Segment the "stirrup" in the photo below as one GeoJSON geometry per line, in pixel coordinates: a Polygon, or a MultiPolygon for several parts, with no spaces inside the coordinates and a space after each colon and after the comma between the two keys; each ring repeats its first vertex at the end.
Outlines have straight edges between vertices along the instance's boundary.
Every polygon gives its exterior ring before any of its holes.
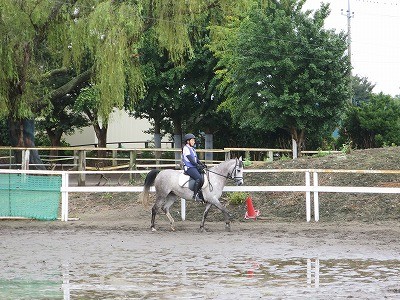
{"type": "Polygon", "coordinates": [[[195,201],[202,202],[204,202],[204,198],[203,200],[199,195],[199,193],[198,193],[194,195],[193,195],[192,199],[195,201]]]}

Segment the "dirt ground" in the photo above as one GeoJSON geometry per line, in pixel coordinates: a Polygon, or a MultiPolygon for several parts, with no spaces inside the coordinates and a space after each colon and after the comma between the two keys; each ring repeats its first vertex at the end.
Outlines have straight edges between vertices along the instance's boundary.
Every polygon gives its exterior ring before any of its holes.
{"type": "Polygon", "coordinates": [[[378,222],[370,224],[355,222],[275,222],[264,220],[233,222],[231,232],[225,232],[223,222],[208,222],[206,234],[198,231],[199,222],[187,221],[177,221],[175,232],[170,232],[167,220],[161,218],[158,222],[158,232],[151,232],[145,215],[136,218],[127,214],[122,217],[110,212],[106,217],[87,214],[79,221],[59,222],[22,221],[0,221],[0,270],[0,299],[9,299],[207,299],[340,299],[346,298],[367,299],[398,299],[400,292],[400,227],[398,222],[378,222]]]}

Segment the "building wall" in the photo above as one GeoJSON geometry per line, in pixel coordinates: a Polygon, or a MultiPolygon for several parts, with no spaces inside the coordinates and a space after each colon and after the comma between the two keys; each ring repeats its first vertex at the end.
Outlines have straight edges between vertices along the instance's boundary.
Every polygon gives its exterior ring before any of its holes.
{"type": "MultiPolygon", "coordinates": [[[[151,126],[148,120],[131,117],[124,111],[117,110],[111,114],[109,124],[107,135],[107,142],[110,143],[117,142],[130,142],[133,144],[126,144],[125,148],[132,147],[144,147],[144,142],[153,141],[153,135],[149,134],[143,132],[152,127],[151,126]]],[[[97,139],[93,127],[90,126],[78,131],[71,135],[65,135],[64,138],[71,146],[88,145],[88,144],[92,145],[97,144],[97,139]]],[[[107,147],[119,147],[116,143],[115,145],[110,145],[107,147]]]]}

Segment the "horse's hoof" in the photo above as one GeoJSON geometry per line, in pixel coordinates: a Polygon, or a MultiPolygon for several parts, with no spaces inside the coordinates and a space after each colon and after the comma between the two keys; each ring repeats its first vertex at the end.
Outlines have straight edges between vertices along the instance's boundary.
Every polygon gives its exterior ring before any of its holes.
{"type": "Polygon", "coordinates": [[[155,227],[151,227],[151,231],[154,232],[156,232],[157,231],[155,227]]]}
{"type": "Polygon", "coordinates": [[[230,232],[231,230],[230,224],[226,224],[225,227],[225,231],[230,232]]]}
{"type": "Polygon", "coordinates": [[[171,227],[171,231],[175,231],[175,228],[173,227],[171,227]]]}
{"type": "Polygon", "coordinates": [[[204,227],[200,227],[199,230],[201,233],[206,233],[207,232],[204,227]]]}

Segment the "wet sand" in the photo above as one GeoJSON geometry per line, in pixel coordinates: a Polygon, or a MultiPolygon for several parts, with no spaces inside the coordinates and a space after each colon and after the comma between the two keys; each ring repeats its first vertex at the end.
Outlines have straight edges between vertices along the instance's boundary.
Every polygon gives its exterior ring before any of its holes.
{"type": "Polygon", "coordinates": [[[232,223],[232,232],[224,232],[224,222],[207,222],[207,233],[199,233],[199,222],[177,221],[175,233],[170,231],[168,223],[162,216],[158,222],[158,232],[150,232],[148,219],[135,220],[111,217],[100,219],[87,216],[81,220],[65,223],[59,221],[47,222],[23,220],[13,221],[0,221],[0,259],[0,299],[258,299],[338,299],[352,297],[359,299],[399,299],[400,292],[400,222],[382,222],[373,224],[357,223],[279,223],[262,220],[232,223]]]}

